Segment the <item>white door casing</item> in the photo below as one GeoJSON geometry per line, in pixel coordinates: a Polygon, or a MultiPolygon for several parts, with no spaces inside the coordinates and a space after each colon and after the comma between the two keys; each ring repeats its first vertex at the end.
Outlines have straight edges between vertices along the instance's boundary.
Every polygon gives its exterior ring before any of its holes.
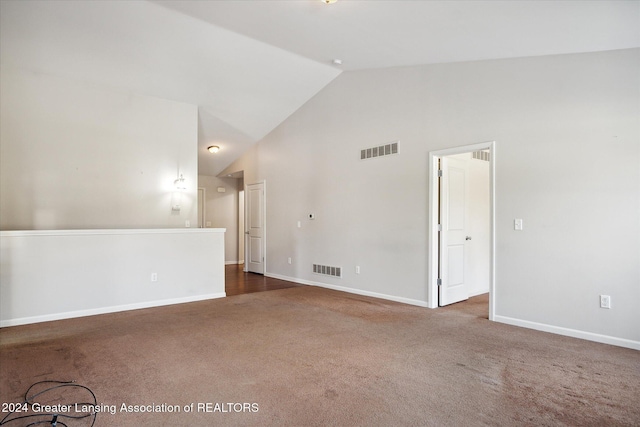
{"type": "Polygon", "coordinates": [[[427,307],[432,308],[438,308],[438,294],[439,234],[438,229],[439,213],[438,162],[442,157],[481,150],[489,150],[490,155],[489,170],[489,241],[490,247],[489,252],[489,320],[495,319],[497,293],[496,288],[496,271],[495,267],[496,251],[496,228],[495,224],[496,184],[496,141],[489,141],[470,145],[455,147],[429,152],[429,183],[428,187],[429,205],[428,220],[429,224],[428,247],[428,262],[427,307]]]}
{"type": "Polygon", "coordinates": [[[468,266],[468,254],[465,247],[471,236],[467,234],[468,220],[467,191],[468,187],[466,165],[463,160],[446,157],[441,157],[441,164],[442,176],[440,180],[440,192],[441,196],[440,207],[441,230],[440,235],[440,275],[441,283],[439,287],[439,305],[442,306],[468,299],[468,293],[466,285],[468,266]]]}
{"type": "Polygon", "coordinates": [[[260,182],[255,184],[248,184],[245,193],[246,201],[245,205],[246,223],[245,234],[247,238],[245,247],[247,255],[245,261],[247,271],[261,274],[265,273],[266,242],[265,237],[265,182],[260,182]]]}

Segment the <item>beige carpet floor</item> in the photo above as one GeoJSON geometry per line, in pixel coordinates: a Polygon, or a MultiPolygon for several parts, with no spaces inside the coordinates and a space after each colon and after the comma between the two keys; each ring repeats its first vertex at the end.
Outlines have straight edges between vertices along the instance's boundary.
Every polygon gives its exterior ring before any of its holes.
{"type": "MultiPolygon", "coordinates": [[[[476,426],[557,426],[640,426],[640,352],[487,321],[486,295],[443,309],[432,310],[314,287],[299,287],[208,301],[0,329],[0,402],[19,402],[30,384],[43,380],[74,380],[90,388],[108,412],[97,414],[95,426],[476,426]],[[175,405],[181,412],[122,412],[123,406],[175,405]]],[[[65,420],[68,427],[91,425],[87,420],[65,420]]],[[[39,399],[55,405],[59,398],[44,394],[39,399]]],[[[7,426],[27,425],[14,422],[7,426]]]]}

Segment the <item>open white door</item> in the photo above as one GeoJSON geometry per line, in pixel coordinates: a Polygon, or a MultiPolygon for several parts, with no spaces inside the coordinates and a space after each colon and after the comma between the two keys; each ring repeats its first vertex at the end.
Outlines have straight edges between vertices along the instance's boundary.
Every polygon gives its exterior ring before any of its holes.
{"type": "Polygon", "coordinates": [[[439,305],[442,306],[468,299],[468,293],[465,283],[465,270],[466,258],[465,243],[470,237],[467,233],[468,215],[466,203],[467,177],[464,161],[452,158],[442,157],[440,164],[442,175],[440,179],[440,222],[441,226],[440,239],[440,283],[438,287],[439,297],[439,305]]]}
{"type": "Polygon", "coordinates": [[[247,238],[246,246],[247,256],[245,260],[247,271],[255,273],[264,274],[265,270],[265,210],[264,187],[264,182],[247,185],[245,210],[246,214],[246,225],[245,234],[247,238]]]}

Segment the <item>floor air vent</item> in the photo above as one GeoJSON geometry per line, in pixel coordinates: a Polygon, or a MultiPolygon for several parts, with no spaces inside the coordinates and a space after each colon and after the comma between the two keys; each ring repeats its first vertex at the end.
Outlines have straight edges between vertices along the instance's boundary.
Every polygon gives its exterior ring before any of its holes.
{"type": "Polygon", "coordinates": [[[313,271],[314,273],[336,277],[341,277],[341,267],[325,266],[326,265],[313,264],[313,271]]]}
{"type": "Polygon", "coordinates": [[[389,155],[398,154],[398,148],[399,140],[391,143],[384,145],[363,149],[361,151],[361,160],[385,156],[389,155]]]}
{"type": "Polygon", "coordinates": [[[476,151],[472,153],[472,158],[475,159],[486,161],[490,161],[490,153],[487,151],[476,151]]]}

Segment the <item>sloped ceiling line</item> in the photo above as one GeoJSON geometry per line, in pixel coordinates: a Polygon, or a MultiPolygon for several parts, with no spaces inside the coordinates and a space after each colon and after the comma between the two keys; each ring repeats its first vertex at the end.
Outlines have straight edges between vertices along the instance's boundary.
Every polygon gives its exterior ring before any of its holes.
{"type": "Polygon", "coordinates": [[[435,63],[582,52],[640,47],[640,2],[636,1],[431,1],[364,1],[342,0],[328,6],[318,0],[168,1],[107,1],[33,0],[28,2],[8,0],[0,2],[0,61],[3,67],[12,66],[200,106],[199,153],[206,153],[206,147],[216,141],[225,141],[226,146],[213,160],[206,156],[200,160],[200,173],[217,176],[250,146],[265,136],[344,71],[435,63]],[[343,59],[342,68],[331,65],[332,59],[343,59]]]}

